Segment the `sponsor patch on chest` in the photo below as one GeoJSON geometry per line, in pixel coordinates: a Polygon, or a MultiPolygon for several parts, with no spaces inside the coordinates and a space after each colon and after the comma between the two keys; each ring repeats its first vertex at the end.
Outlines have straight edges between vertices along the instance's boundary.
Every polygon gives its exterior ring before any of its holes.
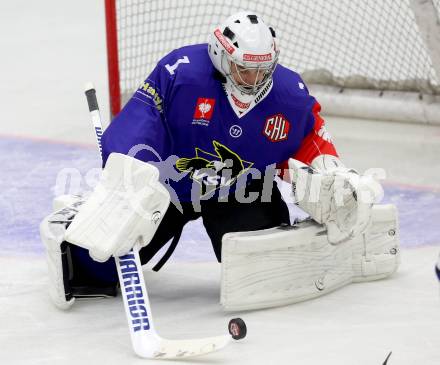
{"type": "Polygon", "coordinates": [[[263,134],[269,141],[273,142],[277,142],[287,140],[290,128],[290,122],[281,114],[277,114],[267,118],[265,122],[263,130],[263,134]]]}
{"type": "Polygon", "coordinates": [[[195,109],[193,117],[193,124],[205,125],[209,125],[209,123],[212,117],[214,109],[215,103],[215,99],[211,98],[207,98],[199,97],[197,100],[195,109]]]}

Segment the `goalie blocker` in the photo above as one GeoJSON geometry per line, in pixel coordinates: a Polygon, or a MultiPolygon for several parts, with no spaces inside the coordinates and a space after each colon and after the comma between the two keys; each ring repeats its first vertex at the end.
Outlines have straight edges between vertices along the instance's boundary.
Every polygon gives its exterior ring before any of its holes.
{"type": "Polygon", "coordinates": [[[118,277],[113,257],[104,263],[99,263],[89,259],[89,254],[87,250],[71,244],[65,240],[65,233],[80,208],[84,203],[84,199],[80,196],[63,195],[54,199],[53,206],[54,212],[45,218],[40,225],[40,235],[46,248],[46,256],[49,278],[49,292],[52,302],[60,309],[66,310],[72,306],[76,298],[92,298],[113,297],[117,295],[118,277]]]}
{"type": "Polygon", "coordinates": [[[77,297],[97,297],[116,296],[118,277],[113,256],[125,255],[137,243],[143,246],[149,243],[161,221],[169,203],[169,193],[158,181],[159,172],[156,167],[125,155],[113,153],[108,159],[99,183],[86,201],[76,197],[61,197],[55,200],[54,209],[64,207],[44,219],[40,226],[40,235],[46,247],[50,282],[49,289],[52,300],[56,306],[62,309],[68,309],[77,297]]]}

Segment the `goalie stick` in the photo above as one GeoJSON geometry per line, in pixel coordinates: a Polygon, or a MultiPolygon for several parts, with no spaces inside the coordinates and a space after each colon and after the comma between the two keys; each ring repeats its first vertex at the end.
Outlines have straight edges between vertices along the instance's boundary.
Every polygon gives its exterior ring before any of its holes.
{"type": "MultiPolygon", "coordinates": [[[[154,327],[152,314],[139,256],[139,247],[137,243],[128,254],[115,258],[124,305],[134,351],[139,356],[145,358],[165,359],[191,357],[206,354],[223,348],[230,342],[231,336],[225,335],[198,339],[180,340],[170,340],[160,337],[154,327]]],[[[85,89],[86,96],[99,150],[102,158],[102,152],[101,137],[103,132],[100,114],[96,96],[96,91],[92,83],[87,83],[85,89]]],[[[234,339],[243,338],[246,333],[245,327],[242,336],[236,336],[231,332],[234,339]]],[[[229,322],[230,330],[235,325],[237,318],[229,322]]],[[[241,319],[239,325],[246,326],[241,319]]]]}

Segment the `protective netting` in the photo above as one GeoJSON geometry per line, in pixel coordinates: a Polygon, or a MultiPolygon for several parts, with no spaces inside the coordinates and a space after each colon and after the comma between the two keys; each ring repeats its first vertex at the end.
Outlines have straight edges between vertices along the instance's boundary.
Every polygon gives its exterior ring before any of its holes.
{"type": "MultiPolygon", "coordinates": [[[[420,33],[408,0],[280,0],[273,2],[266,0],[253,1],[241,0],[225,1],[203,0],[118,0],[117,5],[120,82],[122,92],[131,94],[137,86],[150,72],[160,58],[173,49],[190,44],[206,42],[208,32],[233,13],[242,10],[251,10],[262,16],[266,23],[276,30],[280,52],[280,63],[301,73],[306,82],[348,87],[388,90],[407,90],[440,95],[440,75],[436,75],[432,62],[420,33]]],[[[440,18],[440,0],[434,0],[439,20],[440,18]]]]}

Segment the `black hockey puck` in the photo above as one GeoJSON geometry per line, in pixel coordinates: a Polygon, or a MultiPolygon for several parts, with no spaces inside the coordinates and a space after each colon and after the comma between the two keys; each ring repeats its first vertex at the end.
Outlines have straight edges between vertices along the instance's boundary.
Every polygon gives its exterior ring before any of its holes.
{"type": "Polygon", "coordinates": [[[234,340],[238,340],[242,339],[246,336],[247,332],[247,328],[245,322],[240,318],[233,318],[235,319],[231,319],[228,325],[228,328],[229,332],[234,340]]]}

